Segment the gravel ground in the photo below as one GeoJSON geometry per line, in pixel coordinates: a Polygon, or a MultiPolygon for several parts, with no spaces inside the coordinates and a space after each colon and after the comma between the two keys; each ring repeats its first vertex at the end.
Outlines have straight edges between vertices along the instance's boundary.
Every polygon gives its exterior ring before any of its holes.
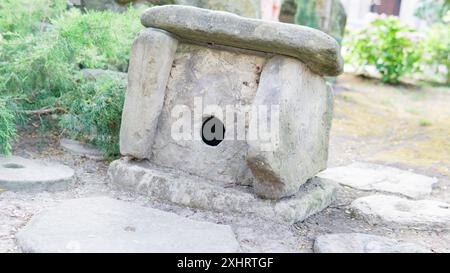
{"type": "MultiPolygon", "coordinates": [[[[34,194],[16,193],[5,191],[0,192],[0,252],[21,252],[15,241],[15,233],[28,222],[32,216],[48,207],[54,206],[66,199],[97,196],[106,196],[176,213],[192,219],[231,225],[237,236],[243,252],[312,252],[312,246],[316,236],[324,234],[346,232],[359,232],[385,236],[403,241],[416,243],[429,248],[435,252],[450,252],[450,232],[424,231],[419,231],[411,229],[395,230],[388,226],[371,226],[357,217],[349,207],[350,203],[358,197],[366,196],[373,193],[360,191],[340,186],[336,202],[322,212],[309,218],[303,222],[292,225],[283,225],[253,217],[215,213],[160,203],[145,197],[132,194],[118,190],[109,185],[107,179],[108,161],[95,161],[66,153],[59,146],[59,136],[54,133],[41,133],[36,129],[28,129],[19,131],[21,137],[13,146],[13,154],[27,158],[49,160],[68,165],[76,170],[76,178],[69,190],[63,192],[34,194]]],[[[341,133],[337,134],[339,127],[334,125],[330,142],[330,156],[329,167],[344,165],[357,161],[366,161],[385,164],[438,178],[439,182],[434,189],[431,198],[450,203],[450,177],[435,171],[431,168],[401,163],[388,163],[372,159],[371,155],[389,147],[383,146],[385,139],[364,138],[345,135],[341,133]]],[[[345,90],[351,89],[356,83],[347,83],[345,90]]]]}
{"type": "MultiPolygon", "coordinates": [[[[66,199],[97,196],[110,196],[118,199],[168,211],[193,219],[231,225],[237,236],[243,252],[311,252],[313,243],[316,236],[323,234],[343,232],[360,232],[381,235],[406,241],[417,243],[430,248],[436,252],[450,252],[450,233],[446,232],[403,230],[394,230],[386,226],[371,226],[356,217],[348,207],[353,200],[371,193],[357,191],[346,187],[340,187],[337,200],[331,207],[301,223],[290,225],[283,225],[253,217],[243,217],[239,215],[230,215],[186,208],[157,202],[145,197],[124,192],[114,188],[108,184],[106,172],[108,167],[108,162],[100,161],[95,161],[65,153],[58,145],[58,136],[49,134],[45,135],[34,134],[30,132],[21,132],[22,138],[14,147],[14,154],[28,158],[50,160],[68,165],[76,170],[76,179],[68,191],[53,193],[27,194],[4,191],[0,193],[0,252],[21,252],[15,241],[15,233],[29,221],[31,217],[45,208],[53,206],[66,199]]],[[[331,140],[332,147],[338,147],[344,149],[343,145],[332,145],[343,142],[336,139],[331,140]]],[[[331,165],[340,165],[342,158],[340,160],[331,165]]],[[[438,187],[435,191],[443,190],[438,187]]]]}

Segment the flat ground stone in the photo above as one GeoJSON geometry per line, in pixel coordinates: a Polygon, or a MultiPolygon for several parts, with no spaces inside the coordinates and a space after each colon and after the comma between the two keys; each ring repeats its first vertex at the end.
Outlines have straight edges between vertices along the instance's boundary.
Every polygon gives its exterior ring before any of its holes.
{"type": "Polygon", "coordinates": [[[433,184],[439,181],[435,178],[429,177],[402,170],[395,168],[380,165],[365,163],[353,163],[353,164],[346,166],[327,169],[318,175],[320,177],[331,179],[343,185],[362,190],[401,194],[407,197],[414,198],[426,197],[431,193],[433,184]]]}
{"type": "Polygon", "coordinates": [[[315,177],[301,187],[296,195],[276,201],[266,200],[258,198],[249,188],[231,184],[219,185],[198,176],[191,176],[185,173],[171,169],[156,167],[145,161],[134,161],[124,158],[112,162],[108,171],[111,183],[127,190],[168,202],[184,206],[228,213],[236,213],[260,217],[282,223],[291,223],[302,221],[312,215],[321,211],[327,207],[334,201],[336,189],[335,182],[315,177]]]}
{"type": "Polygon", "coordinates": [[[333,234],[318,236],[315,241],[314,246],[314,252],[319,253],[431,253],[429,249],[413,243],[401,242],[385,237],[359,233],[343,233],[341,234],[333,234]]]}
{"type": "Polygon", "coordinates": [[[60,140],[60,146],[66,151],[72,154],[86,157],[95,160],[100,160],[103,158],[102,155],[99,150],[89,145],[81,143],[81,142],[64,138],[60,140]]]}
{"type": "Polygon", "coordinates": [[[351,207],[364,219],[371,224],[385,224],[395,228],[413,228],[423,230],[450,230],[450,204],[432,200],[425,200],[413,201],[394,196],[380,195],[373,195],[360,198],[352,202],[351,207]]]}
{"type": "Polygon", "coordinates": [[[12,191],[37,192],[44,191],[52,191],[65,190],[74,177],[74,170],[69,167],[60,164],[35,160],[32,160],[14,156],[8,157],[0,157],[0,188],[12,191]]]}
{"type": "Polygon", "coordinates": [[[55,207],[42,212],[34,217],[16,236],[18,244],[24,252],[80,252],[99,253],[110,252],[119,253],[142,252],[178,252],[182,253],[191,252],[235,252],[239,250],[239,245],[234,234],[229,226],[205,222],[195,221],[170,213],[104,197],[67,200],[55,207]]]}

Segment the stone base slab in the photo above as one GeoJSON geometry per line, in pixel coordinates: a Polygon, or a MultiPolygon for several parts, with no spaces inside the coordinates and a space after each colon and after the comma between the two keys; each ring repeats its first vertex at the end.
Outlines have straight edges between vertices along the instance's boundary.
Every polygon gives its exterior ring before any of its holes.
{"type": "Polygon", "coordinates": [[[228,213],[236,213],[256,216],[284,223],[293,223],[304,220],[310,216],[319,212],[329,206],[334,199],[336,190],[336,183],[326,179],[315,177],[301,187],[296,195],[276,201],[260,199],[252,192],[251,187],[239,186],[232,184],[220,184],[216,181],[212,182],[199,177],[151,165],[148,161],[136,161],[126,158],[112,162],[108,171],[111,183],[122,188],[162,201],[190,207],[228,213]]]}

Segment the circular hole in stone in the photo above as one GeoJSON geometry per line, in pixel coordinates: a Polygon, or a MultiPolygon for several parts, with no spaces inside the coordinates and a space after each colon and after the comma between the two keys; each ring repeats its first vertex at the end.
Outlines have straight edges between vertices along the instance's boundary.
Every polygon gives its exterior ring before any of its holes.
{"type": "Polygon", "coordinates": [[[1,165],[5,168],[12,169],[20,169],[25,168],[25,166],[15,163],[8,163],[1,165]]]}
{"type": "Polygon", "coordinates": [[[204,143],[210,146],[217,146],[223,141],[225,134],[225,127],[223,123],[217,118],[213,116],[208,116],[210,117],[204,117],[203,120],[201,135],[204,143]]]}

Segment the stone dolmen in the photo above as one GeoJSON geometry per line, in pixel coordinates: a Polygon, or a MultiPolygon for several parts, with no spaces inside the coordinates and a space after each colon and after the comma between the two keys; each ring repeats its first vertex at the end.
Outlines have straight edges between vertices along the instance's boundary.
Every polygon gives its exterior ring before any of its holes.
{"type": "Polygon", "coordinates": [[[128,85],[121,125],[120,150],[123,157],[110,165],[109,174],[112,183],[120,187],[143,194],[155,199],[185,206],[222,212],[242,213],[290,223],[303,220],[307,217],[324,209],[332,202],[335,190],[334,183],[314,176],[326,168],[333,101],[331,90],[323,76],[336,76],[341,73],[343,64],[338,43],[325,33],[308,27],[246,18],[229,13],[184,6],[168,6],[152,7],[143,13],[141,20],[146,29],[140,32],[133,45],[128,74],[128,85]]]}

